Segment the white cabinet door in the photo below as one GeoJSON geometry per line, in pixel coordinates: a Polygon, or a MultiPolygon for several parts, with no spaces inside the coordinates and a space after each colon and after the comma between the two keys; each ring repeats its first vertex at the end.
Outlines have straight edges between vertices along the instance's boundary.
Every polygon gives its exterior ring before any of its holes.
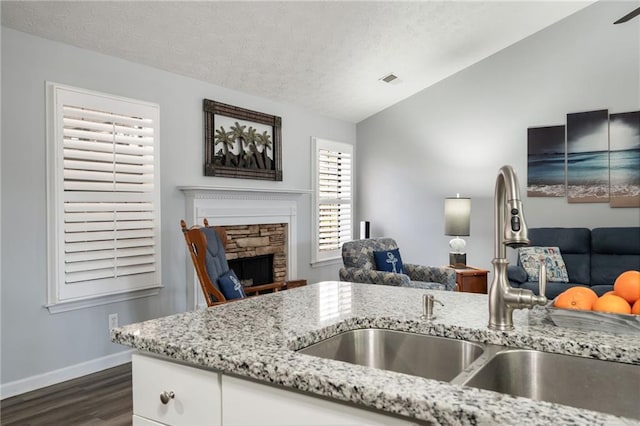
{"type": "Polygon", "coordinates": [[[221,406],[220,375],[211,371],[187,366],[140,354],[133,354],[132,358],[133,396],[134,415],[140,416],[153,421],[175,426],[196,426],[201,425],[212,426],[221,425],[221,406]],[[161,395],[164,391],[168,397],[172,393],[173,397],[165,398],[165,403],[161,399],[161,395]]]}
{"type": "Polygon", "coordinates": [[[229,376],[222,374],[222,425],[227,426],[325,426],[338,425],[342,426],[359,425],[382,426],[397,426],[415,425],[413,422],[323,399],[304,394],[229,376]]]}

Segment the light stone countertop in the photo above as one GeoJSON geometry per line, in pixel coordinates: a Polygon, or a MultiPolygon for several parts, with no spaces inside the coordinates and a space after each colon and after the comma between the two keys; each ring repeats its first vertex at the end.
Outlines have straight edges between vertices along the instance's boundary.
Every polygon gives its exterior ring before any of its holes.
{"type": "MultiPolygon", "coordinates": [[[[544,309],[514,311],[515,330],[510,332],[488,330],[488,300],[486,295],[349,283],[331,281],[248,299],[215,307],[124,326],[112,331],[112,341],[137,349],[226,373],[247,377],[415,419],[438,424],[603,424],[640,424],[636,421],[556,404],[541,402],[423,378],[300,354],[296,350],[344,331],[360,328],[383,328],[601,359],[640,365],[640,338],[556,327],[547,321],[544,309]],[[423,293],[434,294],[445,306],[435,305],[436,320],[429,322],[420,319],[423,293]]],[[[640,393],[629,397],[640,399],[640,393]]]]}

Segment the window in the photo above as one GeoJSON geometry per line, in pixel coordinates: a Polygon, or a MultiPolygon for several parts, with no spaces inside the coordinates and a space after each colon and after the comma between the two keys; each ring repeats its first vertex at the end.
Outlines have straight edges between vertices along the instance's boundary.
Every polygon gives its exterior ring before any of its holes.
{"type": "Polygon", "coordinates": [[[49,276],[48,307],[52,313],[149,295],[157,293],[160,286],[160,209],[158,156],[158,105],[47,83],[47,146],[49,226],[48,238],[49,276]]]}
{"type": "Polygon", "coordinates": [[[352,186],[353,160],[353,146],[349,144],[313,138],[313,162],[312,166],[314,182],[314,221],[313,242],[314,246],[312,263],[333,259],[339,259],[341,255],[340,251],[343,243],[352,239],[353,193],[352,186]]]}

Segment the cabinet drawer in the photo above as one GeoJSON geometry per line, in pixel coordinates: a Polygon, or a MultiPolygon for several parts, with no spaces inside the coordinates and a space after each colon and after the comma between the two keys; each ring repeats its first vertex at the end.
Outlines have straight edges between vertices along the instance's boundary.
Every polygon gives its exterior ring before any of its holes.
{"type": "Polygon", "coordinates": [[[202,425],[221,425],[221,387],[219,374],[206,370],[190,367],[148,356],[135,353],[132,357],[133,397],[133,410],[134,414],[154,421],[176,426],[183,425],[193,426],[202,425]],[[174,397],[168,400],[166,404],[162,402],[160,396],[164,392],[173,392],[174,397]]]}

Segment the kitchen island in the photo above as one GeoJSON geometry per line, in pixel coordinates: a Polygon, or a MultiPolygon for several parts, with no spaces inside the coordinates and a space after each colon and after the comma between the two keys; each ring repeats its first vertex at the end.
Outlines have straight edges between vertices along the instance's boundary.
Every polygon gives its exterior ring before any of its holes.
{"type": "MultiPolygon", "coordinates": [[[[172,362],[202,369],[203,375],[222,382],[224,394],[225,377],[253,384],[275,386],[274,393],[282,391],[319,398],[381,413],[406,424],[639,424],[638,421],[582,409],[506,395],[429,379],[300,354],[294,351],[345,331],[363,328],[381,328],[607,360],[640,366],[640,337],[583,331],[557,327],[549,322],[543,309],[514,312],[515,331],[504,332],[488,330],[487,295],[337,282],[323,282],[305,287],[247,299],[215,307],[124,326],[112,331],[112,341],[137,349],[137,353],[158,355],[159,366],[172,362]],[[422,320],[422,297],[424,293],[433,294],[444,306],[437,305],[435,320],[422,320]]],[[[283,420],[280,424],[286,424],[287,410],[275,413],[283,420]]],[[[244,410],[251,410],[252,400],[243,398],[244,410]]],[[[136,401],[136,366],[134,362],[134,413],[136,401]]],[[[223,422],[201,419],[203,424],[227,424],[223,422]]],[[[640,406],[640,397],[638,393],[620,398],[636,398],[640,406]]],[[[206,408],[212,413],[219,405],[206,408]]],[[[133,424],[156,424],[137,421],[133,424]]]]}

